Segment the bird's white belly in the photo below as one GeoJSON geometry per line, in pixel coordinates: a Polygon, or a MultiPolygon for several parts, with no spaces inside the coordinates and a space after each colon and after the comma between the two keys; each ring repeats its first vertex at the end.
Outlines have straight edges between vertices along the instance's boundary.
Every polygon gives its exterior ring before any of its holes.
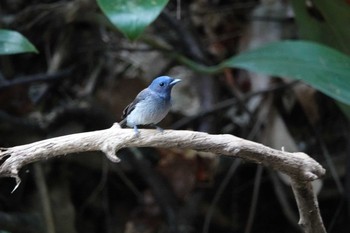
{"type": "Polygon", "coordinates": [[[167,114],[168,113],[170,108],[170,104],[166,104],[161,101],[156,103],[156,104],[149,100],[144,100],[136,105],[134,110],[127,116],[127,126],[132,127],[136,125],[143,125],[156,124],[160,122],[167,114]]]}

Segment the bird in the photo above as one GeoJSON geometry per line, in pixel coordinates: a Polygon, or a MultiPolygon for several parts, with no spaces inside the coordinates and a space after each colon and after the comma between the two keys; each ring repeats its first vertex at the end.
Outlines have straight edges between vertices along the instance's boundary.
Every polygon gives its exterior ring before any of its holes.
{"type": "Polygon", "coordinates": [[[175,84],[179,83],[182,79],[175,79],[171,77],[167,76],[161,76],[154,79],[149,86],[141,91],[136,97],[123,111],[122,120],[119,124],[123,127],[127,126],[133,128],[136,136],[139,136],[138,126],[143,125],[148,125],[156,127],[159,131],[163,132],[163,129],[156,125],[165,118],[169,111],[171,106],[171,91],[175,84]]]}

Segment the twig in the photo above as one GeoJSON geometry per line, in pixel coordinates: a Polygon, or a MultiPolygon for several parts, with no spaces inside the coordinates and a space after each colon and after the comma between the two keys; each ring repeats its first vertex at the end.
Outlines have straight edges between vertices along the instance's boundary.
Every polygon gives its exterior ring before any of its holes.
{"type": "Polygon", "coordinates": [[[35,178],[36,182],[39,192],[40,199],[43,211],[44,219],[45,219],[46,231],[49,233],[55,233],[55,227],[52,209],[50,200],[49,196],[49,192],[47,188],[45,177],[42,170],[41,164],[35,164],[34,168],[35,170],[35,178]]]}
{"type": "Polygon", "coordinates": [[[139,149],[135,148],[130,148],[129,150],[133,155],[128,158],[128,160],[143,178],[149,187],[159,206],[162,210],[165,219],[168,224],[169,232],[173,233],[177,233],[181,231],[179,231],[178,217],[179,202],[171,188],[168,182],[167,182],[153,169],[151,164],[144,156],[139,149]]]}
{"type": "Polygon", "coordinates": [[[316,139],[320,149],[321,149],[323,155],[327,164],[331,175],[334,181],[338,191],[340,195],[343,195],[345,191],[341,179],[339,175],[339,172],[335,165],[332,157],[331,154],[328,149],[326,144],[323,139],[321,135],[320,129],[310,122],[312,126],[312,130],[314,134],[315,139],[316,139]]]}
{"type": "Polygon", "coordinates": [[[345,199],[344,197],[340,199],[334,214],[331,221],[330,222],[327,227],[327,232],[330,233],[332,232],[339,219],[338,219],[342,213],[342,211],[345,206],[345,199]]]}
{"type": "Polygon", "coordinates": [[[208,151],[219,154],[240,158],[270,167],[284,173],[292,178],[293,182],[293,188],[298,204],[300,215],[300,222],[303,228],[306,233],[320,233],[325,232],[322,220],[319,212],[317,200],[313,193],[310,181],[318,179],[325,174],[325,169],[318,163],[306,154],[301,152],[291,153],[270,148],[261,144],[239,138],[232,135],[215,135],[199,132],[187,131],[165,130],[162,134],[153,130],[140,130],[140,136],[136,138],[132,129],[123,129],[116,123],[111,128],[103,130],[68,135],[44,140],[24,145],[0,149],[0,174],[3,176],[8,176],[16,178],[17,184],[16,189],[20,183],[20,179],[18,175],[19,169],[25,165],[34,162],[72,153],[91,151],[103,151],[112,162],[119,162],[120,160],[116,155],[116,151],[122,148],[129,147],[143,147],[184,148],[192,149],[202,151],[208,151]]]}
{"type": "Polygon", "coordinates": [[[52,82],[60,80],[64,77],[68,77],[72,72],[72,69],[68,69],[60,71],[50,74],[38,74],[20,77],[14,79],[10,81],[6,81],[6,82],[0,84],[0,90],[1,90],[15,86],[22,85],[29,85],[33,83],[40,82],[52,82]]]}
{"type": "MultiPolygon", "coordinates": [[[[205,51],[207,51],[201,45],[199,40],[193,35],[192,31],[178,20],[174,19],[167,10],[162,12],[161,16],[163,20],[174,30],[176,31],[179,36],[179,41],[182,42],[184,53],[188,55],[194,62],[198,62],[199,66],[203,66],[211,64],[210,60],[205,51]]],[[[211,109],[216,101],[217,97],[217,94],[215,86],[216,84],[215,79],[207,74],[203,74],[201,77],[201,81],[199,82],[192,83],[197,89],[200,96],[200,104],[203,109],[211,109]]],[[[215,119],[211,116],[206,118],[201,121],[198,127],[199,131],[209,132],[213,131],[215,123],[215,119]]]]}
{"type": "Polygon", "coordinates": [[[236,159],[231,165],[228,171],[228,173],[223,180],[220,185],[217,192],[216,192],[214,197],[212,203],[211,203],[206,215],[205,218],[203,229],[203,233],[209,233],[209,229],[211,221],[216,205],[226,188],[229,182],[237,170],[241,163],[241,161],[240,159],[236,159]]]}
{"type": "Polygon", "coordinates": [[[249,216],[247,221],[245,229],[245,233],[249,233],[252,231],[254,219],[255,218],[256,210],[259,194],[261,182],[261,178],[263,170],[263,168],[262,166],[258,166],[257,168],[255,177],[254,182],[254,189],[251,204],[249,212],[249,216]]]}
{"type": "MultiPolygon", "coordinates": [[[[177,129],[181,128],[187,125],[193,121],[199,118],[204,117],[208,115],[213,114],[219,111],[232,106],[240,102],[237,98],[232,98],[223,101],[215,105],[213,108],[202,111],[196,115],[185,118],[182,119],[176,122],[172,125],[172,128],[177,129]]],[[[291,87],[299,83],[300,82],[299,80],[295,80],[288,83],[274,86],[271,87],[266,89],[256,91],[249,93],[242,97],[240,101],[245,102],[254,97],[259,95],[263,95],[272,92],[279,91],[279,90],[291,87]]]]}
{"type": "MultiPolygon", "coordinates": [[[[222,194],[231,179],[241,163],[241,162],[240,158],[234,161],[234,162],[231,166],[222,182],[221,183],[215,195],[206,215],[203,229],[203,233],[208,233],[209,231],[209,227],[214,210],[214,209],[222,194]]],[[[254,125],[248,136],[248,139],[253,139],[256,135],[257,130],[255,130],[261,127],[261,125],[262,121],[258,120],[260,121],[255,121],[254,125]]],[[[257,183],[260,183],[261,179],[257,176],[256,176],[254,184],[256,184],[254,186],[255,188],[257,183]]],[[[247,110],[247,114],[252,118],[253,117],[251,112],[247,110]]],[[[234,100],[240,101],[242,100],[237,98],[234,100]]],[[[253,197],[254,197],[256,192],[253,192],[253,197]]],[[[239,102],[242,104],[243,106],[243,102],[239,102]]]]}
{"type": "Polygon", "coordinates": [[[311,182],[303,182],[299,180],[292,179],[291,185],[295,196],[299,212],[300,217],[299,224],[305,233],[326,233],[322,218],[321,217],[319,211],[318,202],[313,190],[311,182]]]}
{"type": "Polygon", "coordinates": [[[204,50],[199,46],[199,42],[195,39],[191,32],[179,21],[172,17],[170,13],[166,10],[164,10],[161,14],[160,16],[164,21],[166,23],[174,30],[178,33],[176,34],[179,35],[179,39],[182,43],[182,45],[188,55],[193,58],[196,62],[205,63],[206,63],[207,58],[205,56],[204,50]]]}
{"type": "Polygon", "coordinates": [[[89,204],[93,203],[93,201],[97,199],[98,195],[99,195],[103,192],[107,182],[108,178],[108,161],[105,159],[102,160],[101,176],[98,183],[95,187],[93,191],[89,194],[88,198],[84,202],[80,210],[82,213],[89,205],[89,204]]]}
{"type": "Polygon", "coordinates": [[[292,225],[296,232],[302,232],[300,228],[297,224],[297,217],[293,209],[288,200],[285,188],[276,173],[277,172],[269,171],[269,175],[272,182],[276,197],[279,202],[281,206],[281,209],[284,214],[286,218],[292,225]]]}

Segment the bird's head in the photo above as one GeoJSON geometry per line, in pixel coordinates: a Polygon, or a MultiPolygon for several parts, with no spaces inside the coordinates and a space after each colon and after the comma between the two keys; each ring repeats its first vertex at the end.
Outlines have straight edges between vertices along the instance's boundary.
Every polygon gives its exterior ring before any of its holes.
{"type": "Polygon", "coordinates": [[[153,91],[163,96],[170,96],[171,91],[173,86],[182,80],[180,79],[175,79],[168,76],[160,76],[152,81],[152,82],[148,88],[153,91]]]}

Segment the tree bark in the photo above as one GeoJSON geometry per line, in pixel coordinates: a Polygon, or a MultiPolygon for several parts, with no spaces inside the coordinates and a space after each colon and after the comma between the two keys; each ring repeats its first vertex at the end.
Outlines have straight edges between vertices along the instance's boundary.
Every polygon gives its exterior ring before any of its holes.
{"type": "Polygon", "coordinates": [[[154,147],[191,149],[212,152],[217,154],[235,157],[250,161],[269,167],[286,174],[293,180],[292,185],[293,189],[298,205],[300,216],[300,223],[305,233],[320,233],[325,232],[316,197],[312,191],[311,181],[321,178],[325,173],[325,169],[317,162],[306,154],[301,152],[293,153],[273,149],[258,143],[246,140],[230,135],[215,135],[199,132],[180,130],[167,130],[160,132],[153,130],[142,129],[138,137],[135,136],[133,129],[123,129],[116,123],[111,128],[103,130],[74,134],[53,138],[15,147],[0,149],[0,175],[14,177],[17,182],[16,189],[20,183],[20,179],[18,175],[19,169],[25,165],[34,162],[72,153],[91,151],[103,151],[112,162],[118,162],[121,160],[115,155],[119,149],[127,147],[154,147]]]}

